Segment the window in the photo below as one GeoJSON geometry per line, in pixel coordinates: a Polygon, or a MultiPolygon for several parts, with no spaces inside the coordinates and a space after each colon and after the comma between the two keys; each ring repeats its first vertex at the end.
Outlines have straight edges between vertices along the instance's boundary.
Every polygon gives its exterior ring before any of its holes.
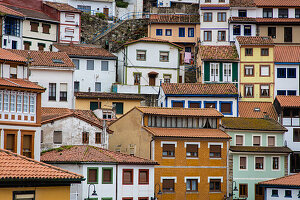
{"type": "Polygon", "coordinates": [[[233,25],[233,35],[241,35],[241,26],[239,25],[233,25]]]}
{"type": "Polygon", "coordinates": [[[10,78],[18,79],[17,78],[17,66],[15,65],[11,65],[10,68],[10,78]]]}
{"type": "Polygon", "coordinates": [[[271,8],[263,8],[263,18],[272,18],[273,16],[273,9],[271,8]]]}
{"type": "Polygon", "coordinates": [[[88,169],[87,176],[87,183],[90,184],[98,184],[98,168],[89,168],[88,166],[87,171],[88,169]]]}
{"type": "Polygon", "coordinates": [[[189,102],[189,108],[201,108],[201,102],[189,102]]]}
{"type": "Polygon", "coordinates": [[[287,68],[287,78],[296,78],[296,68],[287,68]]]}
{"type": "Polygon", "coordinates": [[[245,65],[244,68],[244,75],[247,76],[254,76],[254,66],[252,65],[245,65]]]}
{"type": "Polygon", "coordinates": [[[211,3],[211,0],[205,0],[205,3],[211,3]]]}
{"type": "Polygon", "coordinates": [[[279,157],[272,157],[272,169],[275,170],[279,170],[279,157]]]}
{"type": "Polygon", "coordinates": [[[218,15],[218,17],[217,21],[220,22],[226,22],[226,13],[224,12],[220,12],[216,15],[218,15]]]}
{"type": "Polygon", "coordinates": [[[218,41],[225,41],[226,39],[226,31],[218,31],[218,41]]]}
{"type": "Polygon", "coordinates": [[[212,14],[213,13],[205,12],[203,17],[203,21],[206,22],[212,22],[212,14]]]}
{"type": "Polygon", "coordinates": [[[38,50],[40,51],[44,51],[44,49],[46,45],[43,43],[38,43],[38,50]]]}
{"type": "Polygon", "coordinates": [[[163,183],[162,184],[163,192],[174,192],[175,190],[175,180],[173,179],[163,179],[163,183]]]}
{"type": "Polygon", "coordinates": [[[42,24],[43,32],[43,33],[48,34],[50,33],[50,27],[52,27],[48,24],[42,24]]]}
{"type": "Polygon", "coordinates": [[[22,155],[30,158],[33,158],[33,135],[31,134],[25,134],[27,133],[23,134],[22,132],[22,155]]]}
{"type": "Polygon", "coordinates": [[[261,90],[260,95],[262,97],[269,97],[270,95],[269,91],[270,91],[269,85],[261,85],[260,88],[260,92],[261,90]]]}
{"type": "Polygon", "coordinates": [[[221,158],[221,145],[210,145],[210,152],[209,154],[210,158],[221,158]]]}
{"type": "MultiPolygon", "coordinates": [[[[17,95],[17,112],[19,113],[23,112],[22,111],[23,101],[22,103],[23,100],[22,95],[17,95]]],[[[2,97],[3,96],[0,97],[1,99],[2,97]]],[[[1,103],[0,106],[1,108],[1,103]]]]}
{"type": "Polygon", "coordinates": [[[226,1],[224,0],[219,0],[219,3],[224,3],[226,1]]]}
{"type": "Polygon", "coordinates": [[[288,90],[287,93],[287,95],[291,95],[296,96],[296,90],[288,90]]]}
{"type": "Polygon", "coordinates": [[[245,85],[244,90],[244,96],[247,97],[254,97],[253,85],[245,85]]]}
{"type": "Polygon", "coordinates": [[[108,65],[108,61],[101,61],[101,71],[108,71],[109,69],[108,65]]]}
{"type": "Polygon", "coordinates": [[[292,27],[284,27],[284,42],[292,42],[292,34],[293,36],[292,31],[292,27]]]}
{"type": "Polygon", "coordinates": [[[264,157],[255,157],[255,169],[262,170],[264,169],[264,157]]]}
{"type": "Polygon", "coordinates": [[[278,194],[278,190],[272,189],[271,197],[278,197],[279,195],[278,194]]]}
{"type": "Polygon", "coordinates": [[[209,190],[211,192],[221,192],[221,180],[219,179],[210,179],[209,190]]]}
{"type": "Polygon", "coordinates": [[[239,197],[242,198],[248,197],[248,184],[239,184],[239,197]]]}
{"type": "Polygon", "coordinates": [[[194,37],[194,28],[188,28],[188,37],[194,37]]]}
{"type": "Polygon", "coordinates": [[[268,146],[273,147],[275,146],[275,136],[268,136],[268,146]]]}
{"type": "Polygon", "coordinates": [[[163,75],[164,79],[164,83],[170,83],[171,77],[171,75],[163,75]]]}
{"type": "Polygon", "coordinates": [[[80,63],[79,59],[72,59],[73,64],[74,63],[76,71],[77,70],[79,70],[79,63],[80,63]]]}
{"type": "Polygon", "coordinates": [[[97,92],[101,92],[101,82],[95,82],[95,91],[97,92]]]}
{"type": "Polygon", "coordinates": [[[82,132],[82,143],[85,144],[89,144],[89,132],[82,132]]]}
{"type": "Polygon", "coordinates": [[[113,102],[113,108],[115,108],[116,112],[116,114],[123,114],[124,113],[123,110],[123,102],[113,102]]]}
{"type": "Polygon", "coordinates": [[[205,108],[216,108],[216,103],[213,103],[205,102],[205,108]]]}
{"type": "MultiPolygon", "coordinates": [[[[28,113],[29,109],[29,96],[25,95],[24,95],[23,99],[24,97],[23,101],[24,99],[24,106],[23,104],[24,108],[23,111],[24,113],[28,113]]],[[[5,96],[7,95],[4,95],[4,112],[5,110],[5,96]]]]}
{"type": "Polygon", "coordinates": [[[77,7],[78,9],[84,11],[82,12],[90,13],[91,11],[91,6],[77,5],[77,7]]]}
{"type": "Polygon", "coordinates": [[[165,35],[168,36],[172,36],[172,29],[166,29],[165,31],[165,35]]]}
{"type": "Polygon", "coordinates": [[[245,48],[245,56],[253,56],[253,48],[245,48]]]}
{"type": "Polygon", "coordinates": [[[221,113],[226,114],[232,114],[232,103],[221,103],[221,113]]]}
{"type": "Polygon", "coordinates": [[[295,18],[300,18],[300,9],[295,9],[295,18]]]}
{"type": "Polygon", "coordinates": [[[198,157],[198,145],[196,144],[187,144],[186,147],[186,157],[198,157]]]}
{"type": "Polygon", "coordinates": [[[223,81],[226,82],[231,82],[232,80],[232,64],[230,63],[224,63],[223,66],[223,72],[224,70],[223,77],[223,81]]]}
{"type": "Polygon", "coordinates": [[[112,171],[113,173],[113,169],[112,168],[108,168],[104,167],[102,169],[102,184],[112,184],[113,182],[112,175],[113,175],[112,171]]]}
{"type": "MultiPolygon", "coordinates": [[[[5,16],[4,21],[4,32],[6,35],[10,35],[19,37],[20,35],[20,19],[13,18],[8,16],[5,16]]],[[[8,41],[6,40],[4,40],[4,42],[5,44],[5,41],[8,41]]],[[[6,45],[6,44],[3,45],[7,46],[6,45]]]]}
{"type": "Polygon", "coordinates": [[[16,153],[17,151],[17,133],[16,133],[12,131],[5,131],[5,136],[4,147],[5,149],[16,153]]]}
{"type": "Polygon", "coordinates": [[[292,195],[292,191],[290,190],[285,190],[285,196],[283,197],[290,197],[291,199],[292,195]]]}
{"type": "Polygon", "coordinates": [[[172,101],[172,107],[175,107],[184,108],[184,102],[182,101],[172,101]]]}
{"type": "Polygon", "coordinates": [[[87,70],[94,70],[94,60],[87,60],[87,70]]]}
{"type": "Polygon", "coordinates": [[[185,37],[185,28],[179,28],[179,37],[185,37]]]}
{"type": "Polygon", "coordinates": [[[30,22],[31,27],[31,31],[34,32],[38,32],[39,23],[35,22],[30,22]]]}
{"type": "Polygon", "coordinates": [[[30,98],[30,102],[29,111],[31,113],[35,113],[35,97],[33,96],[28,97],[30,98]]]}
{"type": "Polygon", "coordinates": [[[134,73],[134,85],[140,85],[140,83],[141,73],[134,73]]]}
{"type": "Polygon", "coordinates": [[[146,51],[144,50],[137,50],[137,55],[136,59],[140,61],[146,61],[146,51]]]}
{"type": "Polygon", "coordinates": [[[123,185],[132,185],[133,183],[133,169],[123,169],[123,185]]]}
{"type": "Polygon", "coordinates": [[[95,135],[95,144],[101,144],[101,132],[96,132],[95,135]]]}
{"type": "Polygon", "coordinates": [[[30,50],[31,42],[25,41],[24,42],[24,50],[30,50]]]}
{"type": "Polygon", "coordinates": [[[49,100],[55,100],[56,102],[56,83],[49,83],[49,100]]]}
{"type": "Polygon", "coordinates": [[[156,29],[156,35],[158,36],[162,36],[162,29],[156,29]]]}
{"type": "Polygon", "coordinates": [[[53,143],[56,144],[62,144],[62,131],[54,131],[53,136],[53,143]]]}
{"type": "Polygon", "coordinates": [[[277,78],[286,78],[286,68],[277,68],[277,78]]]}
{"type": "Polygon", "coordinates": [[[60,83],[60,101],[67,101],[67,83],[60,83]]]}
{"type": "Polygon", "coordinates": [[[259,136],[253,136],[253,146],[260,146],[261,144],[261,137],[259,136]]]}
{"type": "Polygon", "coordinates": [[[70,22],[74,22],[75,18],[75,14],[67,13],[65,13],[65,15],[66,21],[70,22]]]}
{"type": "Polygon", "coordinates": [[[11,112],[15,112],[16,106],[16,95],[12,93],[11,92],[10,99],[10,110],[11,112]]]}
{"type": "Polygon", "coordinates": [[[247,10],[238,10],[238,17],[247,17],[247,10]]]}
{"type": "Polygon", "coordinates": [[[204,41],[212,41],[212,32],[210,31],[204,31],[204,41]]]}
{"type": "Polygon", "coordinates": [[[139,184],[149,184],[149,170],[147,169],[139,169],[139,184]]]}
{"type": "Polygon", "coordinates": [[[269,56],[269,49],[267,48],[261,48],[261,56],[269,56]]]}
{"type": "Polygon", "coordinates": [[[175,144],[163,144],[163,149],[162,156],[165,157],[175,157],[175,144]]]}
{"type": "Polygon", "coordinates": [[[277,90],[277,95],[286,95],[286,90],[277,90]]]}
{"type": "Polygon", "coordinates": [[[260,66],[260,76],[262,77],[266,76],[270,76],[270,66],[268,65],[266,66],[260,66]]]}
{"type": "Polygon", "coordinates": [[[294,128],[293,131],[293,142],[300,142],[300,129],[296,128],[294,128]]]}
{"type": "Polygon", "coordinates": [[[35,191],[14,191],[13,194],[13,200],[35,200],[35,191]]]}
{"type": "Polygon", "coordinates": [[[241,155],[240,160],[240,169],[247,169],[247,157],[242,157],[241,155]]]}
{"type": "Polygon", "coordinates": [[[243,146],[243,135],[236,135],[236,144],[234,145],[239,146],[243,146]]]}
{"type": "Polygon", "coordinates": [[[101,107],[101,102],[90,102],[90,110],[94,110],[102,108],[101,107]]]}
{"type": "Polygon", "coordinates": [[[198,190],[198,179],[187,179],[186,182],[186,191],[189,192],[197,192],[198,190]]]}
{"type": "Polygon", "coordinates": [[[268,27],[268,36],[272,37],[274,40],[276,37],[276,27],[268,27]]]}
{"type": "Polygon", "coordinates": [[[75,81],[74,84],[74,92],[79,92],[80,90],[80,82],[79,81],[75,81]]]}
{"type": "Polygon", "coordinates": [[[251,36],[252,32],[251,29],[251,25],[244,25],[244,35],[247,36],[251,36]]]}
{"type": "Polygon", "coordinates": [[[169,52],[165,51],[160,51],[160,62],[169,62],[169,52]]]}
{"type": "Polygon", "coordinates": [[[279,13],[278,14],[278,18],[288,18],[288,9],[280,9],[279,7],[278,11],[279,13]]]}

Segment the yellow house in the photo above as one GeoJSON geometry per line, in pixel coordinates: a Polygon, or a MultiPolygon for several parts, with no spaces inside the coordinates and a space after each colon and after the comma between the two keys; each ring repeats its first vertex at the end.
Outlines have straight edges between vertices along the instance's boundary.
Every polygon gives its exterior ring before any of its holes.
{"type": "Polygon", "coordinates": [[[130,94],[110,93],[88,92],[77,92],[79,93],[75,93],[75,107],[76,109],[87,110],[93,110],[102,108],[103,109],[110,109],[115,108],[116,110],[116,117],[118,118],[136,106],[140,106],[141,105],[141,101],[145,98],[139,95],[130,94]]]}
{"type": "Polygon", "coordinates": [[[0,169],[1,167],[0,182],[0,199],[7,200],[13,199],[14,200],[23,200],[27,199],[42,200],[65,200],[70,199],[70,185],[74,183],[79,183],[84,180],[83,176],[40,162],[32,159],[21,156],[8,150],[0,149],[0,169]]]}
{"type": "Polygon", "coordinates": [[[111,124],[109,128],[115,132],[109,137],[109,149],[153,160],[159,163],[159,166],[155,166],[155,183],[162,190],[162,194],[156,194],[157,199],[172,200],[180,200],[184,199],[189,200],[195,199],[200,200],[206,200],[223,199],[227,194],[227,154],[230,136],[218,128],[223,115],[214,108],[191,109],[178,108],[140,107],[136,107],[111,124]]]}
{"type": "Polygon", "coordinates": [[[240,57],[240,89],[241,96],[240,101],[251,101],[272,102],[274,98],[274,43],[271,37],[238,36],[236,39],[236,44],[240,57]]]}

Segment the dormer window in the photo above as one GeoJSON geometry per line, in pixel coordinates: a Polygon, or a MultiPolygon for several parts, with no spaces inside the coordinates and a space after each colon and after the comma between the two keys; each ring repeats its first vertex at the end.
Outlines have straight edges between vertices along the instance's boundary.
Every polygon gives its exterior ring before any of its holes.
{"type": "Polygon", "coordinates": [[[10,66],[10,78],[17,79],[17,66],[10,66]]]}
{"type": "Polygon", "coordinates": [[[273,9],[271,8],[263,8],[263,18],[273,18],[273,9]]]}
{"type": "Polygon", "coordinates": [[[279,18],[288,18],[288,9],[279,9],[278,19],[279,18]]]}
{"type": "Polygon", "coordinates": [[[60,59],[52,59],[52,62],[56,64],[64,64],[64,62],[60,59]]]}

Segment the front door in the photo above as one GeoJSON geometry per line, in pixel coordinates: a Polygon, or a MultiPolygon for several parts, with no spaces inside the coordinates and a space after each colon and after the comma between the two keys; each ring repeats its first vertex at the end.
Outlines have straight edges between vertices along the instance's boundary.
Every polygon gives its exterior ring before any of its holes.
{"type": "Polygon", "coordinates": [[[255,200],[264,200],[264,188],[263,187],[259,187],[259,186],[257,183],[255,186],[255,200]]]}
{"type": "Polygon", "coordinates": [[[215,82],[219,81],[219,63],[211,63],[210,66],[210,81],[215,82]]]}
{"type": "Polygon", "coordinates": [[[284,42],[292,42],[292,27],[284,27],[284,42]]]}
{"type": "Polygon", "coordinates": [[[107,18],[109,14],[109,8],[103,8],[103,15],[104,13],[107,18]]]}

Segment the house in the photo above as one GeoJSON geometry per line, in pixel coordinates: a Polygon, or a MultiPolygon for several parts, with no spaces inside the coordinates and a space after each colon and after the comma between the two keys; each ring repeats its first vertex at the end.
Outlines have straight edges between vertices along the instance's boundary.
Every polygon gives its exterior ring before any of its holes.
{"type": "Polygon", "coordinates": [[[265,188],[265,200],[282,199],[287,199],[294,200],[299,199],[300,193],[299,194],[300,184],[299,182],[300,178],[300,174],[298,173],[299,174],[295,174],[274,179],[265,181],[259,183],[260,186],[265,188]]]}
{"type": "Polygon", "coordinates": [[[84,177],[78,174],[43,163],[12,152],[8,150],[0,149],[0,164],[1,172],[0,177],[1,181],[0,184],[1,186],[0,191],[1,195],[1,199],[28,200],[32,199],[39,200],[51,199],[62,200],[70,199],[70,186],[80,184],[84,179],[84,177]]]}
{"type": "Polygon", "coordinates": [[[222,83],[218,84],[212,84],[190,83],[163,83],[160,88],[158,99],[158,105],[161,107],[166,107],[173,108],[171,107],[192,108],[215,108],[225,116],[238,117],[238,91],[235,85],[227,83],[227,84],[222,83]]]}
{"type": "Polygon", "coordinates": [[[274,106],[277,112],[279,118],[278,119],[279,123],[284,126],[287,130],[286,134],[284,135],[284,139],[285,143],[293,152],[293,153],[290,158],[290,173],[296,173],[300,172],[300,148],[299,144],[300,140],[299,136],[300,132],[299,111],[300,105],[300,97],[298,96],[276,96],[275,100],[274,101],[274,106]]]}
{"type": "Polygon", "coordinates": [[[199,6],[199,1],[197,0],[183,0],[185,1],[179,0],[158,0],[157,3],[157,7],[159,8],[161,7],[166,8],[170,8],[172,4],[173,7],[175,3],[177,9],[179,7],[184,7],[181,5],[192,5],[190,4],[196,5],[198,4],[199,6]]]}
{"type": "Polygon", "coordinates": [[[154,161],[153,161],[103,149],[102,148],[86,145],[76,145],[72,146],[65,146],[61,147],[61,150],[55,149],[49,151],[42,154],[41,159],[45,162],[64,169],[67,169],[75,173],[83,175],[86,179],[79,186],[71,187],[74,197],[76,196],[78,200],[84,200],[90,197],[90,199],[106,199],[115,200],[120,199],[125,200],[129,199],[150,200],[154,193],[154,166],[158,164],[154,161]],[[96,191],[97,195],[93,195],[93,191],[96,191]],[[91,184],[93,186],[90,191],[91,184]]]}
{"type": "Polygon", "coordinates": [[[160,165],[155,167],[155,184],[162,190],[162,194],[159,199],[216,199],[222,199],[227,193],[227,153],[229,146],[230,136],[218,128],[223,115],[214,108],[204,108],[198,109],[146,107],[136,107],[108,126],[114,132],[109,138],[109,149],[157,161],[160,165]]]}
{"type": "Polygon", "coordinates": [[[274,43],[271,37],[247,36],[237,36],[236,39],[236,45],[240,60],[240,86],[239,91],[241,94],[241,101],[254,101],[273,102],[274,96],[275,98],[274,91],[274,67],[274,43]]]}
{"type": "Polygon", "coordinates": [[[199,49],[200,59],[200,66],[197,75],[198,82],[207,83],[234,83],[238,88],[239,78],[239,57],[235,46],[219,46],[201,45],[199,49]]]}
{"type": "Polygon", "coordinates": [[[97,46],[74,45],[72,44],[55,44],[53,47],[53,51],[58,52],[63,52],[67,53],[72,60],[75,66],[74,77],[73,76],[74,84],[74,92],[110,92],[111,90],[112,84],[116,82],[116,74],[117,72],[116,67],[117,57],[106,50],[97,46]]]}
{"type": "Polygon", "coordinates": [[[291,152],[289,148],[284,145],[284,134],[287,130],[276,121],[270,118],[263,119],[251,118],[240,118],[223,118],[221,127],[226,133],[230,135],[232,139],[230,143],[229,154],[229,179],[232,181],[229,190],[229,197],[231,196],[235,199],[245,199],[252,200],[264,198],[264,192],[263,188],[259,187],[258,183],[269,179],[281,177],[288,174],[288,157],[291,152]]]}
{"type": "Polygon", "coordinates": [[[142,102],[145,98],[139,95],[131,94],[110,93],[88,92],[78,92],[74,94],[75,98],[75,108],[77,109],[86,110],[107,109],[111,109],[115,110],[116,116],[118,118],[136,106],[140,106],[142,102]]]}
{"type": "Polygon", "coordinates": [[[25,59],[29,59],[30,61],[29,70],[30,68],[30,73],[29,80],[42,86],[47,89],[42,95],[42,107],[55,107],[70,108],[74,108],[74,98],[73,81],[74,65],[72,61],[65,52],[60,52],[39,51],[21,50],[12,50],[10,51],[21,56],[25,59]]]}
{"type": "Polygon", "coordinates": [[[113,91],[119,93],[148,94],[158,94],[159,87],[162,82],[176,83],[180,83],[184,81],[184,66],[180,66],[179,58],[182,47],[174,43],[164,40],[147,37],[125,43],[123,47],[117,52],[119,62],[118,63],[118,82],[122,84],[115,84],[113,87],[113,91]]]}
{"type": "Polygon", "coordinates": [[[1,140],[0,148],[6,149],[11,151],[34,159],[39,161],[40,155],[40,146],[41,124],[41,95],[45,90],[44,88],[32,82],[28,81],[28,74],[27,59],[11,52],[0,48],[1,77],[0,88],[0,103],[1,101],[0,118],[1,140]]]}
{"type": "Polygon", "coordinates": [[[104,148],[108,148],[108,133],[113,133],[106,128],[106,124],[105,120],[100,120],[93,111],[89,110],[82,110],[63,108],[58,108],[42,107],[41,124],[42,133],[41,144],[41,149],[46,150],[62,146],[75,145],[92,145],[98,147],[104,148]]]}
{"type": "Polygon", "coordinates": [[[280,95],[299,95],[299,64],[300,64],[299,60],[300,46],[275,46],[274,51],[275,51],[274,55],[275,67],[275,94],[280,95]]]}
{"type": "Polygon", "coordinates": [[[201,45],[229,45],[228,36],[229,33],[228,28],[228,20],[230,16],[230,9],[229,0],[200,0],[200,20],[201,26],[200,33],[201,45]]]}
{"type": "Polygon", "coordinates": [[[239,117],[246,118],[264,118],[268,117],[276,121],[278,121],[278,115],[272,102],[260,102],[248,101],[250,102],[244,101],[240,101],[238,111],[239,109],[239,117]]]}

